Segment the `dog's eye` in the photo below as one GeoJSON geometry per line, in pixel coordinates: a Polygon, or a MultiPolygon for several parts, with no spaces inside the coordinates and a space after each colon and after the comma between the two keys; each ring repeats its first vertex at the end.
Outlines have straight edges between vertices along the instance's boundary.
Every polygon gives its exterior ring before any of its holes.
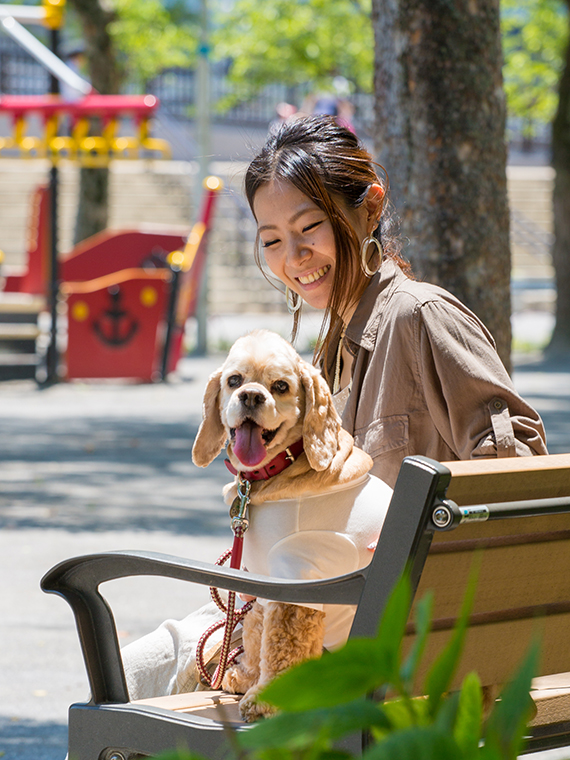
{"type": "Polygon", "coordinates": [[[227,381],[228,386],[231,388],[236,388],[240,386],[242,382],[242,378],[239,374],[235,374],[235,375],[230,376],[227,381]]]}
{"type": "Polygon", "coordinates": [[[282,380],[278,380],[273,384],[272,389],[274,391],[280,394],[284,394],[285,393],[289,390],[289,386],[287,382],[282,380]]]}

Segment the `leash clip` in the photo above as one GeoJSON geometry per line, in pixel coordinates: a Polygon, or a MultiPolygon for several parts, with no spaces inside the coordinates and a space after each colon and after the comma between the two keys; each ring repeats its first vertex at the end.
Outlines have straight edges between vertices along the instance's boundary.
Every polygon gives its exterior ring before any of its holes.
{"type": "Polygon", "coordinates": [[[247,480],[242,478],[240,473],[237,486],[237,496],[232,505],[230,512],[232,518],[231,526],[235,536],[243,536],[249,527],[249,521],[247,517],[247,511],[250,501],[250,497],[251,483],[247,480]]]}

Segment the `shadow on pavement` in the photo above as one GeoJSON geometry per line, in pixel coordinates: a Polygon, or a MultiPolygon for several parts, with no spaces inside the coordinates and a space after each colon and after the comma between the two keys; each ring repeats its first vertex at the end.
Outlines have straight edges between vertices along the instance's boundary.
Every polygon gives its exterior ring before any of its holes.
{"type": "Polygon", "coordinates": [[[67,752],[67,726],[56,722],[44,722],[25,719],[14,719],[0,715],[0,754],[3,760],[21,760],[22,756],[32,757],[36,760],[63,760],[67,752]]]}
{"type": "Polygon", "coordinates": [[[198,534],[215,535],[227,532],[227,509],[222,499],[222,487],[230,478],[221,456],[207,469],[198,468],[191,462],[191,447],[198,425],[133,418],[67,418],[59,428],[52,419],[43,420],[19,418],[3,419],[3,435],[0,441],[0,528],[31,528],[46,527],[74,531],[140,530],[145,531],[160,530],[180,534],[198,534]]]}

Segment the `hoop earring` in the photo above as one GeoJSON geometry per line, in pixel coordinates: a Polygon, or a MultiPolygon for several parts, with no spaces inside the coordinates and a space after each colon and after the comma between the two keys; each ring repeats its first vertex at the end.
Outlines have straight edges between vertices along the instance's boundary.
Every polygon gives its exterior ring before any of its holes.
{"type": "Polygon", "coordinates": [[[285,292],[287,309],[289,313],[293,315],[300,309],[302,304],[302,300],[300,296],[295,292],[290,290],[288,286],[286,286],[285,292]]]}
{"type": "Polygon", "coordinates": [[[360,261],[362,270],[366,277],[371,278],[379,270],[382,263],[383,255],[383,249],[379,240],[371,234],[362,241],[360,249],[360,261]],[[375,270],[371,270],[368,265],[368,252],[369,246],[373,243],[376,247],[379,258],[378,266],[375,270]]]}

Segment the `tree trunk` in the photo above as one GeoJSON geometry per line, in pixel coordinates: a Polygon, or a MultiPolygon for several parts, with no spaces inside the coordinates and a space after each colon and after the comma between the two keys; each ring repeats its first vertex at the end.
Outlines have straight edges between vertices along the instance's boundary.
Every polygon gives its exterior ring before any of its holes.
{"type": "Polygon", "coordinates": [[[376,153],[389,174],[392,198],[402,223],[402,235],[408,243],[404,251],[419,278],[441,285],[452,292],[481,318],[494,335],[502,361],[510,368],[511,333],[510,318],[510,271],[509,218],[506,181],[505,102],[502,84],[502,58],[498,0],[372,0],[375,37],[376,153]]]}
{"type": "MultiPolygon", "coordinates": [[[[119,70],[111,37],[108,31],[108,24],[116,18],[114,13],[105,9],[101,0],[69,0],[71,4],[79,16],[86,45],[86,53],[91,84],[100,94],[113,94],[118,92],[119,80],[119,70]]],[[[79,197],[74,236],[74,245],[106,228],[108,224],[109,172],[108,168],[90,168],[82,167],[80,171],[79,197]]]]}
{"type": "Polygon", "coordinates": [[[552,138],[552,164],[555,171],[553,194],[554,240],[552,251],[557,295],[555,314],[555,325],[552,337],[545,353],[549,356],[568,356],[570,349],[570,42],[566,50],[564,68],[559,84],[559,99],[557,112],[553,121],[552,138]]]}
{"type": "Polygon", "coordinates": [[[78,205],[74,233],[74,245],[107,228],[108,224],[109,176],[109,168],[91,168],[81,167],[80,172],[80,181],[78,205]]]}

